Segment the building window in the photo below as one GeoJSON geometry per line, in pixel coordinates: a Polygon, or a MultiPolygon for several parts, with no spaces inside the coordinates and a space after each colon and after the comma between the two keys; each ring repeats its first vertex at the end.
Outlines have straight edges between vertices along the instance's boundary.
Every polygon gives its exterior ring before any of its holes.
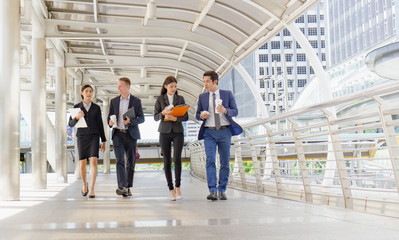
{"type": "Polygon", "coordinates": [[[259,62],[268,62],[268,54],[259,54],[259,62]]]}
{"type": "Polygon", "coordinates": [[[305,28],[300,28],[301,31],[304,35],[305,33],[305,28]]]}
{"type": "Polygon", "coordinates": [[[301,49],[301,47],[297,41],[296,43],[296,47],[297,49],[301,49]]]}
{"type": "Polygon", "coordinates": [[[288,29],[284,29],[283,32],[283,36],[290,36],[290,33],[288,29]]]}
{"type": "Polygon", "coordinates": [[[294,95],[294,93],[293,92],[289,92],[288,95],[288,100],[291,100],[292,102],[294,95]]]}
{"type": "Polygon", "coordinates": [[[311,27],[313,28],[308,28],[308,34],[309,36],[313,36],[317,35],[317,28],[313,27],[315,28],[311,27]]]}
{"type": "Polygon", "coordinates": [[[261,94],[263,102],[264,101],[266,101],[265,94],[261,94]]]}
{"type": "Polygon", "coordinates": [[[265,44],[260,47],[259,49],[268,49],[268,46],[266,42],[265,44]]]}
{"type": "Polygon", "coordinates": [[[297,74],[306,74],[306,66],[298,66],[297,69],[297,74]]]}
{"type": "Polygon", "coordinates": [[[288,86],[289,87],[291,87],[292,89],[293,85],[293,80],[287,80],[288,86]]]}
{"type": "Polygon", "coordinates": [[[320,20],[324,20],[324,15],[320,15],[320,20]]]}
{"type": "Polygon", "coordinates": [[[317,40],[311,40],[309,41],[312,47],[317,49],[318,48],[318,44],[317,40]]]}
{"type": "Polygon", "coordinates": [[[321,48],[325,48],[325,40],[321,40],[321,48]]]}
{"type": "MultiPolygon", "coordinates": [[[[281,67],[277,67],[277,74],[281,74],[281,67]]],[[[272,69],[272,75],[274,75],[274,67],[270,68],[272,69]]],[[[273,88],[274,86],[274,80],[273,82],[273,88]]]]}
{"type": "Polygon", "coordinates": [[[275,94],[274,93],[270,93],[269,95],[269,99],[272,99],[272,101],[275,101],[275,94]],[[270,96],[271,96],[271,97],[270,98],[270,96]]]}
{"type": "Polygon", "coordinates": [[[298,79],[298,87],[304,87],[306,85],[307,81],[306,79],[298,79]]]}
{"type": "Polygon", "coordinates": [[[280,49],[280,41],[271,41],[271,49],[280,49]]]}
{"type": "Polygon", "coordinates": [[[292,41],[284,41],[283,45],[284,43],[284,49],[291,49],[292,41]]]}
{"type": "Polygon", "coordinates": [[[308,15],[308,23],[316,23],[317,21],[316,15],[308,15]]]}
{"type": "Polygon", "coordinates": [[[304,23],[304,16],[302,16],[300,17],[295,20],[295,23],[304,23]]]}
{"type": "Polygon", "coordinates": [[[280,54],[272,54],[272,62],[276,61],[279,62],[281,61],[281,57],[280,54]]]}
{"type": "Polygon", "coordinates": [[[286,68],[287,70],[287,74],[292,74],[293,67],[291,66],[290,66],[286,68]]]}
{"type": "Polygon", "coordinates": [[[265,82],[262,78],[259,82],[260,84],[260,88],[265,88],[265,82]]]}
{"type": "Polygon", "coordinates": [[[322,53],[322,61],[326,61],[326,54],[324,53],[322,53]]]}
{"type": "Polygon", "coordinates": [[[306,61],[306,55],[303,53],[299,54],[297,54],[297,61],[303,62],[306,61]]]}
{"type": "Polygon", "coordinates": [[[320,33],[321,35],[325,35],[325,30],[322,26],[322,28],[320,28],[320,33]]]}
{"type": "Polygon", "coordinates": [[[314,74],[314,71],[312,67],[310,67],[310,74],[314,74]]]}
{"type": "Polygon", "coordinates": [[[259,67],[259,75],[264,75],[264,67],[259,67]]]}
{"type": "Polygon", "coordinates": [[[287,62],[291,62],[292,60],[293,54],[285,54],[285,61],[287,62]]]}

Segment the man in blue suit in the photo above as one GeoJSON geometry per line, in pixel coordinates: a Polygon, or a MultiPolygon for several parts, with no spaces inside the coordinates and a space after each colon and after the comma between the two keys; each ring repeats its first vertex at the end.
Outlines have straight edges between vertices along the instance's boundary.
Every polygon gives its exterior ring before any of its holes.
{"type": "Polygon", "coordinates": [[[108,117],[109,127],[116,125],[112,132],[112,137],[117,164],[116,168],[117,174],[118,188],[116,189],[116,193],[125,197],[132,196],[130,189],[133,185],[137,139],[140,139],[140,133],[138,125],[144,122],[144,116],[141,101],[140,99],[130,94],[130,87],[131,83],[129,78],[124,77],[119,79],[118,84],[118,90],[120,95],[110,100],[110,109],[108,117]],[[123,118],[123,114],[132,107],[134,107],[135,117],[131,119],[128,117],[123,118]],[[116,122],[113,122],[110,117],[116,115],[116,122]],[[125,153],[126,155],[126,169],[125,166],[125,153]]]}
{"type": "Polygon", "coordinates": [[[238,124],[233,121],[232,117],[237,116],[238,110],[233,95],[231,91],[218,89],[218,74],[214,71],[208,71],[203,74],[203,79],[205,90],[208,91],[199,95],[198,106],[196,114],[196,118],[203,121],[199,133],[198,138],[199,140],[204,139],[206,158],[206,169],[208,186],[210,193],[207,197],[208,200],[227,200],[226,189],[230,172],[229,168],[230,156],[231,136],[241,134],[242,129],[238,124]],[[217,187],[216,160],[216,147],[218,147],[220,158],[219,182],[217,187]],[[222,99],[222,104],[216,104],[221,101],[222,99]]]}

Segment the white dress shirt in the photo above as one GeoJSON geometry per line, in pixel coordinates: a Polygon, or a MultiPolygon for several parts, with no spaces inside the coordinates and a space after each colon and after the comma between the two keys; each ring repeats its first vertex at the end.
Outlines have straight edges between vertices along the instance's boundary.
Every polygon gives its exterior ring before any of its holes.
{"type": "Polygon", "coordinates": [[[123,99],[122,96],[120,97],[119,112],[117,127],[119,129],[128,129],[125,126],[122,121],[123,119],[123,114],[127,112],[129,105],[130,97],[130,93],[127,98],[123,99]]]}
{"type": "MultiPolygon", "coordinates": [[[[215,120],[214,116],[215,108],[213,105],[213,95],[214,93],[216,94],[215,99],[220,99],[220,92],[218,88],[215,92],[211,92],[209,90],[209,104],[208,111],[210,114],[205,123],[205,127],[215,127],[215,120]]],[[[230,125],[230,124],[226,117],[224,113],[218,113],[220,117],[220,122],[221,126],[225,126],[230,125]]]]}

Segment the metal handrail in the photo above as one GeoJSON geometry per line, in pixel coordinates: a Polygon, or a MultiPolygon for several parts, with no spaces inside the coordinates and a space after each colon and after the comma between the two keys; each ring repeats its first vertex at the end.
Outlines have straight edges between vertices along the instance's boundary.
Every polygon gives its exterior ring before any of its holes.
{"type": "MultiPolygon", "coordinates": [[[[399,167],[397,161],[399,154],[399,121],[392,116],[399,116],[399,81],[374,87],[367,90],[317,104],[279,114],[268,118],[260,118],[242,125],[244,132],[241,136],[233,137],[231,152],[234,157],[231,161],[231,175],[229,185],[246,190],[255,191],[267,195],[322,204],[331,205],[366,211],[371,208],[367,206],[371,200],[374,204],[373,211],[379,210],[380,214],[399,217],[399,198],[398,189],[399,167]],[[350,115],[331,113],[334,108],[338,109],[360,101],[368,103],[365,108],[367,112],[353,111],[350,115]],[[313,116],[310,123],[304,116],[313,116]],[[380,133],[370,134],[366,132],[378,131],[380,133]],[[282,122],[279,129],[276,122],[282,122]],[[392,208],[398,211],[385,211],[392,208]]],[[[206,179],[205,167],[206,163],[203,141],[196,141],[189,144],[192,173],[200,178],[206,179]]]]}

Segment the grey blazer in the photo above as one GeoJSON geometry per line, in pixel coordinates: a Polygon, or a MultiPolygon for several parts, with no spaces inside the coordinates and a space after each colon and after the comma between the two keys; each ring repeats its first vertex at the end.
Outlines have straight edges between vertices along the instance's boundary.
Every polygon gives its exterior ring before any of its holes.
{"type": "MultiPolygon", "coordinates": [[[[176,122],[172,121],[164,121],[164,117],[161,112],[168,106],[170,105],[167,95],[168,94],[164,94],[159,96],[158,97],[155,104],[154,115],[154,120],[157,121],[161,120],[158,130],[161,133],[170,133],[172,129],[174,133],[179,133],[183,132],[184,128],[183,129],[182,121],[187,121],[188,119],[188,113],[181,117],[177,117],[177,121],[176,122]]],[[[184,97],[179,95],[175,94],[173,98],[173,103],[171,103],[175,106],[180,105],[185,103],[184,97]]]]}

